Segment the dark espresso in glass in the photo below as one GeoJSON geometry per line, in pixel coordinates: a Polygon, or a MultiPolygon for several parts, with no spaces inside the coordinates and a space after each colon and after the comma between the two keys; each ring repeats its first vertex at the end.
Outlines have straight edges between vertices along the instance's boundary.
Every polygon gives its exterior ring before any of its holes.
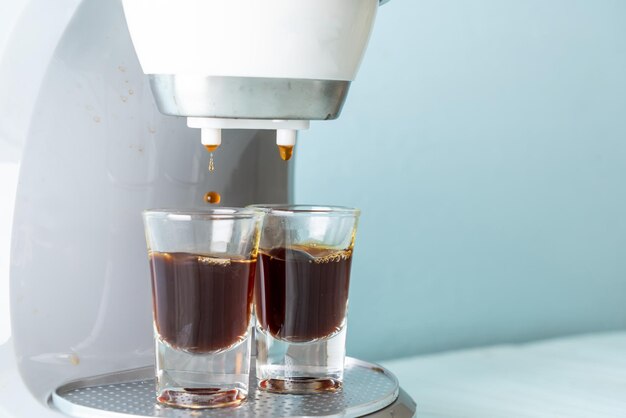
{"type": "Polygon", "coordinates": [[[345,320],[347,306],[352,252],[349,250],[341,251],[325,248],[300,246],[291,248],[276,248],[268,251],[262,250],[259,254],[259,261],[255,294],[255,302],[257,319],[262,328],[276,338],[291,342],[308,342],[327,337],[340,330],[345,320]]]}
{"type": "Polygon", "coordinates": [[[150,252],[150,264],[152,272],[152,286],[154,306],[154,320],[157,332],[160,338],[174,348],[194,353],[207,353],[226,349],[245,338],[251,315],[256,261],[213,257],[187,253],[172,253],[150,252]]]}

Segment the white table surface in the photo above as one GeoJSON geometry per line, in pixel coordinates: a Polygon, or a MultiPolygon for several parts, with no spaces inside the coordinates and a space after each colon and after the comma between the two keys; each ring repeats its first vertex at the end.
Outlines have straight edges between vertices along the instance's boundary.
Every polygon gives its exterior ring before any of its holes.
{"type": "Polygon", "coordinates": [[[509,418],[526,417],[585,418],[600,417],[615,418],[626,417],[626,332],[587,335],[515,345],[505,345],[387,361],[382,364],[397,375],[402,386],[417,402],[417,417],[488,417],[509,418]]]}

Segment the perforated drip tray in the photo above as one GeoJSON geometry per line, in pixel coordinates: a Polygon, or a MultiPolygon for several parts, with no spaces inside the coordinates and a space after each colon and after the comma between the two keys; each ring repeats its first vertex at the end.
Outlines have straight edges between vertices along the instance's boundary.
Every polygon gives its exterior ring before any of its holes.
{"type": "Polygon", "coordinates": [[[296,416],[353,417],[367,415],[385,408],[396,401],[400,390],[397,380],[394,375],[379,366],[347,357],[343,389],[335,393],[324,393],[309,395],[282,395],[269,393],[257,390],[253,375],[248,400],[242,405],[236,408],[192,411],[161,406],[155,400],[154,368],[144,368],[104,375],[72,382],[59,387],[52,395],[52,403],[59,410],[71,416],[88,418],[101,417],[149,417],[182,418],[222,417],[226,418],[245,417],[291,417],[296,416]]]}

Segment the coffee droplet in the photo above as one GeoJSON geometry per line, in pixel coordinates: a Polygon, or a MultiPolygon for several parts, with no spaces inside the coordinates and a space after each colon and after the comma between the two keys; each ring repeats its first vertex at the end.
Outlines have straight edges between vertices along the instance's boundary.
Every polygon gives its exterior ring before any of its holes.
{"type": "Polygon", "coordinates": [[[203,145],[210,154],[210,157],[208,167],[209,172],[213,172],[215,169],[213,152],[217,150],[217,149],[220,145],[219,144],[215,145],[203,145]]]}
{"type": "Polygon", "coordinates": [[[211,204],[217,204],[221,201],[221,197],[219,193],[214,191],[210,191],[205,194],[204,199],[205,202],[211,204]]]}
{"type": "Polygon", "coordinates": [[[279,145],[278,144],[279,152],[281,159],[285,161],[290,160],[293,154],[293,146],[289,146],[279,145]]]}
{"type": "Polygon", "coordinates": [[[213,153],[211,153],[210,156],[208,167],[209,172],[213,172],[215,169],[214,162],[213,153]]]}

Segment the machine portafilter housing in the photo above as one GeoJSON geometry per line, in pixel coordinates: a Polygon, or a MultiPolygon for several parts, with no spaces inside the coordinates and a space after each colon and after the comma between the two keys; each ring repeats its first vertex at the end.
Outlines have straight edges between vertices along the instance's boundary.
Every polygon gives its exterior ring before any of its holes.
{"type": "Polygon", "coordinates": [[[346,99],[350,83],[355,77],[369,39],[379,4],[386,0],[123,0],[124,11],[133,43],[144,73],[149,75],[151,88],[158,108],[163,114],[188,117],[188,126],[202,129],[202,143],[210,148],[221,144],[221,129],[277,129],[277,145],[291,146],[295,144],[296,131],[309,128],[309,120],[325,120],[337,118],[346,99]]]}

